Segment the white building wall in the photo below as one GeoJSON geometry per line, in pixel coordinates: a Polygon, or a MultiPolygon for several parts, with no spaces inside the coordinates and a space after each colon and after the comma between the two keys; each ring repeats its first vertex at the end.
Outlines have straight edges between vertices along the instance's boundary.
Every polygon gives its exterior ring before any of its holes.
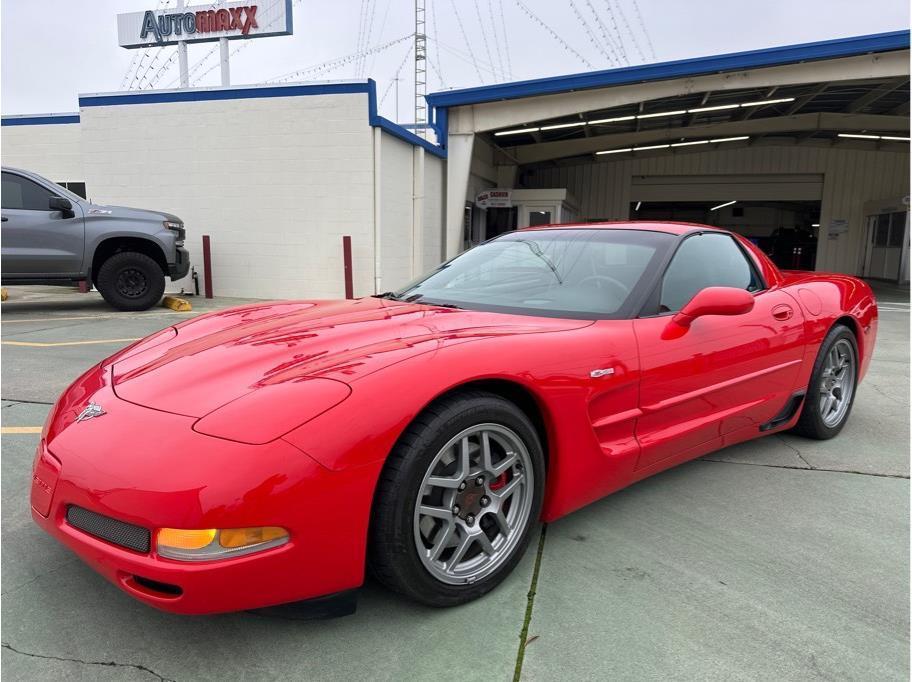
{"type": "Polygon", "coordinates": [[[444,239],[446,161],[430,154],[425,154],[424,216],[423,225],[423,272],[427,272],[441,263],[445,258],[443,251],[444,239]]]}
{"type": "Polygon", "coordinates": [[[381,219],[382,241],[381,255],[382,273],[382,289],[386,291],[400,288],[412,279],[412,239],[414,163],[413,158],[414,152],[411,144],[384,133],[382,137],[381,162],[381,219]]]}
{"type": "Polygon", "coordinates": [[[821,234],[817,257],[817,269],[856,274],[860,273],[864,230],[864,203],[870,201],[909,194],[909,152],[806,146],[753,146],[714,151],[661,154],[650,157],[606,160],[537,168],[523,173],[524,187],[541,188],[566,188],[579,201],[581,219],[628,219],[633,176],[669,176],[775,174],[822,174],[824,178],[821,209],[821,234]],[[848,219],[850,231],[834,240],[827,239],[826,226],[834,219],[848,219]]]}
{"type": "Polygon", "coordinates": [[[37,173],[55,182],[74,182],[85,181],[81,147],[81,130],[79,122],[66,124],[20,125],[3,126],[0,133],[0,144],[3,165],[26,169],[37,173]]]}
{"type": "Polygon", "coordinates": [[[373,179],[371,141],[366,94],[323,95],[84,107],[81,112],[84,166],[87,184],[96,202],[160,209],[181,216],[187,227],[191,262],[202,272],[201,235],[210,234],[213,270],[213,288],[216,295],[262,298],[327,298],[343,296],[342,235],[352,236],[354,288],[356,296],[373,292],[373,179]]]}

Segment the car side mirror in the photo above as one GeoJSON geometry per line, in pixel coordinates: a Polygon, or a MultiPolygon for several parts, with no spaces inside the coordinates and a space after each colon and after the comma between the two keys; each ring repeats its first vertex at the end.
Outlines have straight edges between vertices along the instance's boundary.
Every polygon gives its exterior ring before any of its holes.
{"type": "Polygon", "coordinates": [[[689,327],[693,321],[700,317],[710,315],[722,315],[729,316],[745,314],[751,311],[754,305],[754,298],[747,290],[731,287],[707,287],[698,292],[672,319],[673,323],[681,327],[689,327]]]}
{"type": "Polygon", "coordinates": [[[67,199],[63,197],[58,197],[56,196],[49,199],[49,209],[52,211],[58,211],[62,212],[64,218],[71,218],[76,215],[72,209],[72,203],[67,199]]]}

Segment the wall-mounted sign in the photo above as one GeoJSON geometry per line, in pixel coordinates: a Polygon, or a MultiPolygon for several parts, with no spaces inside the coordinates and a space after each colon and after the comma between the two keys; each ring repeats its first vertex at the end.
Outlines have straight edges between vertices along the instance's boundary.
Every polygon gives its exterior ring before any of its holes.
{"type": "Polygon", "coordinates": [[[292,19],[291,0],[256,4],[242,0],[238,2],[215,3],[200,6],[186,7],[177,11],[173,9],[150,10],[117,15],[119,46],[126,48],[173,45],[181,41],[190,42],[216,41],[222,38],[254,38],[292,34],[292,19]]]}
{"type": "Polygon", "coordinates": [[[839,235],[848,232],[849,224],[847,219],[832,219],[828,227],[828,239],[833,240],[838,239],[839,235]]]}
{"type": "Polygon", "coordinates": [[[486,190],[478,194],[475,201],[476,206],[480,208],[507,208],[512,207],[512,190],[508,189],[493,189],[486,190]]]}

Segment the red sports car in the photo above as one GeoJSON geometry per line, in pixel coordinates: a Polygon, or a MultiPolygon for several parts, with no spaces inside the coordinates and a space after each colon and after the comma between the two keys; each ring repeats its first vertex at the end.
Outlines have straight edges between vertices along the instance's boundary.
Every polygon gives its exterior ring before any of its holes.
{"type": "Polygon", "coordinates": [[[496,587],[520,560],[537,520],[551,521],[651,474],[732,444],[787,429],[818,440],[836,436],[848,419],[857,385],[868,367],[876,337],[877,309],[871,289],[861,280],[843,275],[780,271],[746,239],[718,229],[693,224],[615,223],[532,228],[505,234],[458,256],[400,291],[354,300],[262,303],[206,314],[156,333],[91,368],[62,395],[47,418],[35,462],[31,501],[35,521],[119,587],[147,604],[187,615],[239,610],[332,596],[349,605],[368,568],[387,586],[424,604],[446,607],[476,598],[496,587]]]}

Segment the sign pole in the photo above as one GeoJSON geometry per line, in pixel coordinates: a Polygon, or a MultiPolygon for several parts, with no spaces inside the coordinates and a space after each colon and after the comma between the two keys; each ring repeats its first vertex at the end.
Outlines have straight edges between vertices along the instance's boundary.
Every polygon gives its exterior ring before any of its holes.
{"type": "MultiPolygon", "coordinates": [[[[187,45],[185,41],[179,41],[177,46],[178,54],[180,81],[180,88],[189,88],[188,58],[187,49],[187,45]]],[[[185,4],[184,0],[177,0],[177,5],[178,12],[184,8],[185,4]]]]}
{"type": "MultiPolygon", "coordinates": [[[[222,37],[219,41],[221,74],[221,83],[222,87],[226,87],[230,85],[229,45],[226,37],[222,37]]],[[[224,8],[225,0],[220,0],[219,5],[224,8]]]]}

